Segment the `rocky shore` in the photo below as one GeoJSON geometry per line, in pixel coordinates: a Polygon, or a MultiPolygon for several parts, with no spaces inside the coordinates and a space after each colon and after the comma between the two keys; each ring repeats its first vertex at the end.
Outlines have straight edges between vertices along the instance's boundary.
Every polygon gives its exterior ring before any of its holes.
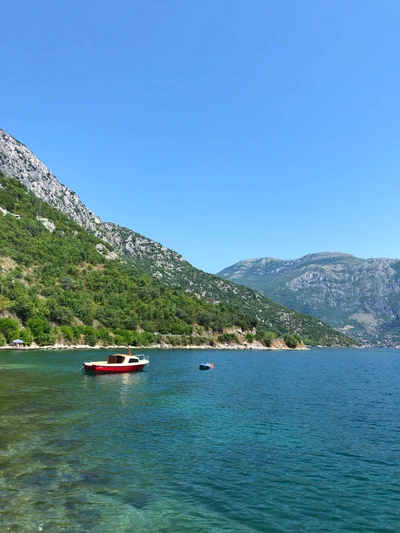
{"type": "MultiPolygon", "coordinates": [[[[280,340],[276,340],[269,348],[257,341],[250,343],[220,343],[213,346],[207,345],[174,346],[164,343],[155,344],[150,346],[146,346],[130,347],[135,351],[146,349],[185,349],[208,350],[293,350],[280,340]]],[[[70,344],[72,345],[57,344],[46,346],[40,346],[33,344],[29,346],[16,347],[8,345],[0,347],[0,351],[11,351],[48,350],[128,350],[127,346],[118,345],[104,346],[97,345],[93,346],[82,344],[70,344]]],[[[308,350],[308,346],[302,345],[293,349],[295,350],[308,350]]]]}

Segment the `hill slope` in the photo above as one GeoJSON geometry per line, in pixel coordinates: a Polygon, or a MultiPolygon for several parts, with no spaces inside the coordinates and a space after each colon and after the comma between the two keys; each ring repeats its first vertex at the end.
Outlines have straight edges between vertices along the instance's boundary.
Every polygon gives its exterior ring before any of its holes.
{"type": "Polygon", "coordinates": [[[297,313],[276,303],[253,290],[205,273],[195,268],[183,259],[181,255],[128,229],[112,223],[105,223],[83,205],[78,196],[58,181],[55,177],[29,149],[2,130],[0,130],[0,170],[21,182],[37,197],[67,216],[93,235],[102,240],[111,252],[123,257],[141,273],[145,273],[165,284],[177,286],[213,303],[221,302],[236,309],[238,313],[252,317],[258,327],[276,331],[279,335],[297,331],[309,344],[338,345],[346,345],[352,342],[348,338],[312,317],[297,313]]]}
{"type": "Polygon", "coordinates": [[[138,271],[127,261],[122,259],[99,239],[50,206],[43,204],[18,181],[0,173],[0,331],[9,340],[26,334],[26,329],[17,332],[19,325],[12,317],[31,330],[38,344],[52,344],[51,339],[58,335],[70,340],[83,335],[89,344],[100,339],[113,344],[112,339],[117,339],[117,344],[147,344],[155,339],[155,334],[192,337],[185,339],[184,344],[199,342],[199,336],[192,338],[193,333],[207,332],[207,342],[214,333],[222,334],[225,328],[248,330],[255,326],[255,318],[226,305],[207,302],[179,288],[163,284],[138,271]]]}
{"type": "Polygon", "coordinates": [[[339,328],[365,343],[371,342],[379,344],[396,345],[400,343],[400,261],[396,259],[361,259],[348,254],[334,253],[318,253],[308,255],[299,259],[286,261],[272,258],[263,258],[241,261],[217,273],[221,277],[253,288],[281,303],[304,313],[312,314],[334,327],[339,328]]]}

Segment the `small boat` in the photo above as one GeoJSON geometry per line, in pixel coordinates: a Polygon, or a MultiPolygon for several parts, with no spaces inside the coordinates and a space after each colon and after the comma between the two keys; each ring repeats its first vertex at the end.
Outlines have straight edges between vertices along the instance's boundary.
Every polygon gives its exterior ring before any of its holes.
{"type": "Polygon", "coordinates": [[[201,370],[205,370],[212,369],[214,368],[214,364],[212,363],[207,362],[199,365],[199,369],[201,370]]]}
{"type": "Polygon", "coordinates": [[[132,355],[130,348],[128,350],[128,354],[115,354],[109,355],[107,361],[84,362],[82,370],[89,372],[111,373],[140,371],[149,364],[149,360],[142,354],[138,355],[132,355]]]}

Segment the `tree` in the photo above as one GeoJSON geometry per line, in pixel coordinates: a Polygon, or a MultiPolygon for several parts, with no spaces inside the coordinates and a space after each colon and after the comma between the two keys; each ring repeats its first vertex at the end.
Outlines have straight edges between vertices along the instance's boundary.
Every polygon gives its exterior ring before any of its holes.
{"type": "Polygon", "coordinates": [[[4,333],[0,333],[0,347],[5,346],[7,341],[6,342],[6,337],[2,334],[4,333]]]}
{"type": "Polygon", "coordinates": [[[21,339],[22,340],[23,340],[25,345],[28,346],[29,346],[32,344],[33,340],[33,335],[31,330],[29,329],[31,328],[26,328],[22,330],[21,330],[19,335],[21,339]]]}
{"type": "Polygon", "coordinates": [[[290,334],[285,335],[283,339],[285,343],[289,348],[294,349],[303,342],[302,341],[302,340],[298,334],[294,333],[290,334]]]}
{"type": "Polygon", "coordinates": [[[18,338],[20,329],[18,321],[14,319],[10,318],[0,318],[0,333],[4,335],[8,343],[17,338],[18,338]]]}

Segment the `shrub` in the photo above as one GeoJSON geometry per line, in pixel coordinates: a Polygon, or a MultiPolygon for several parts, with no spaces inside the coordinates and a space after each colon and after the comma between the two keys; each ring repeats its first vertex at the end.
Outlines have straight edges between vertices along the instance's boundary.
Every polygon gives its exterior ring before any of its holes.
{"type": "Polygon", "coordinates": [[[35,340],[39,346],[47,346],[54,345],[56,341],[56,335],[53,330],[52,332],[48,333],[42,333],[35,337],[35,340]]]}
{"type": "Polygon", "coordinates": [[[230,333],[223,333],[222,335],[218,336],[218,340],[221,342],[226,343],[236,343],[238,342],[238,338],[236,334],[230,333]]]}
{"type": "Polygon", "coordinates": [[[6,338],[1,332],[0,335],[0,346],[5,346],[7,341],[6,342],[6,338]]]}
{"type": "Polygon", "coordinates": [[[69,326],[62,326],[59,328],[64,340],[68,341],[72,341],[74,337],[74,333],[72,328],[69,326]]]}
{"type": "Polygon", "coordinates": [[[33,340],[33,336],[32,332],[29,328],[25,328],[25,329],[20,331],[20,336],[21,340],[23,340],[25,345],[28,346],[29,346],[32,344],[33,340]]]}
{"type": "Polygon", "coordinates": [[[171,346],[179,346],[181,343],[181,337],[179,336],[169,336],[168,339],[169,344],[171,344],[171,346]]]}
{"type": "Polygon", "coordinates": [[[277,333],[270,331],[269,331],[264,330],[259,333],[257,333],[256,338],[263,344],[267,347],[271,347],[271,346],[273,342],[277,337],[277,333]]]}
{"type": "Polygon", "coordinates": [[[110,333],[107,329],[103,328],[99,330],[99,338],[104,346],[114,345],[114,340],[110,333]]]}
{"type": "Polygon", "coordinates": [[[115,344],[119,346],[127,346],[128,344],[128,343],[125,337],[117,334],[116,336],[115,334],[115,344]]]}
{"type": "Polygon", "coordinates": [[[251,343],[254,341],[255,337],[256,336],[251,333],[252,332],[247,332],[245,336],[246,340],[247,341],[251,343]]]}
{"type": "Polygon", "coordinates": [[[18,338],[19,334],[19,324],[17,320],[9,318],[0,318],[0,332],[6,339],[6,341],[10,343],[14,339],[18,338]]]}
{"type": "Polygon", "coordinates": [[[283,339],[287,346],[292,349],[295,349],[302,341],[299,335],[297,334],[286,334],[283,339]]]}
{"type": "Polygon", "coordinates": [[[144,332],[140,334],[141,345],[149,345],[154,343],[156,338],[154,334],[150,332],[144,332]]]}

